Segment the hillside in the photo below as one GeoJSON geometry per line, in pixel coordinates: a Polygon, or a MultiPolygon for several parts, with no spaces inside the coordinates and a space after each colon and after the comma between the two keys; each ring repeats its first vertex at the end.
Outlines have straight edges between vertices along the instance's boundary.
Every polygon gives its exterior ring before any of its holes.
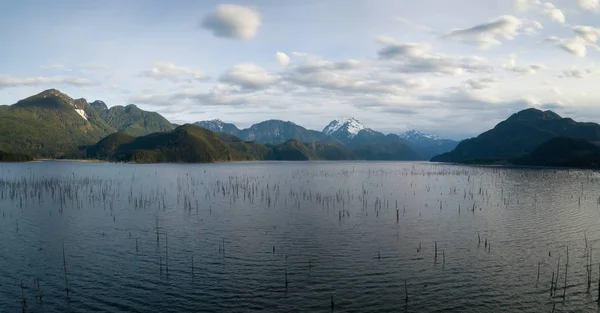
{"type": "Polygon", "coordinates": [[[13,105],[0,107],[0,150],[8,152],[25,153],[35,157],[56,158],[71,156],[77,156],[78,147],[95,143],[100,139],[115,131],[115,129],[108,125],[88,103],[84,98],[75,100],[55,89],[50,89],[20,101],[13,105]]]}
{"type": "Polygon", "coordinates": [[[264,121],[253,125],[249,128],[239,130],[234,124],[224,122],[218,120],[200,121],[193,124],[200,126],[215,132],[221,132],[233,135],[247,141],[255,141],[264,144],[277,144],[284,143],[291,139],[296,139],[303,143],[314,142],[322,142],[341,145],[341,142],[321,132],[310,130],[289,121],[273,120],[264,121]]]}
{"type": "Polygon", "coordinates": [[[297,140],[290,140],[281,144],[271,144],[265,145],[252,141],[245,141],[232,135],[224,133],[215,133],[199,126],[186,124],[172,131],[151,134],[137,138],[121,132],[112,134],[101,140],[97,144],[90,146],[85,149],[87,157],[91,158],[130,162],[145,163],[173,162],[194,163],[255,160],[339,160],[356,159],[352,152],[341,146],[321,143],[310,143],[304,144],[297,140]]]}
{"type": "Polygon", "coordinates": [[[0,151],[0,162],[24,162],[33,161],[33,157],[29,155],[18,153],[10,153],[2,151],[0,151]]]}
{"type": "Polygon", "coordinates": [[[120,133],[113,134],[100,141],[95,145],[87,148],[88,157],[100,158],[118,161],[147,163],[166,162],[200,163],[207,162],[254,160],[264,159],[269,151],[265,146],[238,141],[233,138],[225,140],[215,133],[201,127],[187,124],[168,132],[153,133],[145,136],[134,138],[126,134],[120,133]]]}
{"type": "Polygon", "coordinates": [[[462,141],[453,151],[434,157],[431,161],[442,162],[470,162],[477,161],[483,163],[494,160],[509,160],[523,156],[531,152],[541,144],[555,137],[564,137],[587,140],[593,142],[600,141],[600,125],[593,123],[581,123],[568,118],[563,118],[551,111],[543,111],[535,109],[527,109],[514,114],[506,120],[500,123],[490,130],[483,133],[477,137],[462,141]]]}
{"type": "Polygon", "coordinates": [[[530,153],[520,158],[515,159],[512,163],[517,165],[538,166],[567,167],[596,168],[600,167],[600,147],[586,140],[561,137],[556,137],[544,142],[530,153]]]}
{"type": "Polygon", "coordinates": [[[219,132],[231,134],[237,136],[239,135],[240,129],[235,125],[231,123],[226,123],[218,119],[214,119],[216,120],[212,120],[195,122],[194,125],[199,126],[205,128],[214,132],[219,132]]]}
{"type": "Polygon", "coordinates": [[[350,160],[357,159],[353,152],[342,146],[324,143],[302,143],[296,139],[292,139],[282,144],[276,145],[266,145],[272,150],[266,159],[275,160],[293,160],[297,161],[308,160],[350,160]]]}
{"type": "Polygon", "coordinates": [[[166,119],[161,115],[155,112],[144,111],[132,104],[125,106],[114,106],[108,109],[105,103],[101,101],[93,101],[90,105],[110,126],[121,132],[124,132],[133,136],[141,136],[156,132],[169,131],[174,129],[174,126],[166,119]]]}

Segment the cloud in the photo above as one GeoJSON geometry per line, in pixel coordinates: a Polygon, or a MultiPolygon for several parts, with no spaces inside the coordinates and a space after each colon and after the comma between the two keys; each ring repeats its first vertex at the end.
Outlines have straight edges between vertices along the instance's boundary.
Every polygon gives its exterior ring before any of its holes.
{"type": "Polygon", "coordinates": [[[497,85],[499,81],[497,78],[493,77],[483,77],[485,78],[470,79],[466,81],[465,80],[465,85],[467,88],[479,90],[483,89],[487,89],[493,87],[497,85]]]}
{"type": "Polygon", "coordinates": [[[176,82],[184,79],[202,81],[208,78],[201,72],[188,67],[181,66],[168,62],[155,62],[153,67],[149,70],[144,71],[140,73],[140,76],[160,80],[168,80],[176,82]]]}
{"type": "Polygon", "coordinates": [[[584,39],[590,43],[593,44],[597,43],[598,40],[600,40],[600,28],[597,28],[589,26],[575,26],[574,28],[573,26],[573,31],[580,37],[584,39]]]}
{"type": "Polygon", "coordinates": [[[86,86],[95,85],[97,84],[85,78],[74,77],[60,76],[53,77],[34,77],[22,78],[4,77],[0,77],[0,88],[9,87],[29,86],[33,86],[51,84],[59,84],[77,86],[86,86]]]}
{"type": "Polygon", "coordinates": [[[509,71],[517,73],[521,75],[529,75],[536,74],[541,70],[545,69],[545,65],[539,64],[517,65],[516,62],[515,58],[510,58],[508,62],[507,63],[503,65],[503,69],[507,71],[509,71]]]}
{"type": "Polygon", "coordinates": [[[536,7],[542,4],[540,0],[514,0],[514,7],[517,12],[524,12],[533,7],[536,7]]]}
{"type": "Polygon", "coordinates": [[[586,69],[584,70],[575,68],[571,68],[569,69],[563,70],[561,75],[557,77],[564,78],[584,78],[589,75],[593,73],[593,69],[586,69]]]}
{"type": "Polygon", "coordinates": [[[572,39],[559,38],[555,36],[552,36],[545,39],[545,41],[553,44],[557,47],[569,53],[579,57],[585,57],[587,52],[586,43],[581,37],[576,37],[572,39]]]}
{"type": "Polygon", "coordinates": [[[538,21],[534,20],[524,20],[522,25],[526,26],[524,29],[524,33],[531,36],[539,35],[538,31],[542,29],[543,29],[543,25],[538,21]]]}
{"type": "Polygon", "coordinates": [[[279,81],[279,77],[266,71],[257,65],[247,63],[245,64],[241,64],[234,66],[222,75],[219,79],[222,82],[242,87],[242,88],[251,90],[264,89],[275,84],[279,81]]]}
{"type": "Polygon", "coordinates": [[[415,43],[401,43],[397,42],[392,39],[385,37],[379,37],[378,41],[386,46],[378,51],[378,55],[380,59],[399,59],[407,57],[418,57],[423,55],[432,48],[428,44],[415,43]]]}
{"type": "Polygon", "coordinates": [[[304,52],[293,52],[291,53],[293,56],[300,57],[304,57],[308,56],[308,53],[304,52]]]}
{"type": "Polygon", "coordinates": [[[544,3],[544,11],[547,15],[551,17],[552,20],[561,24],[565,24],[565,16],[563,12],[559,9],[555,7],[552,3],[548,2],[544,3]]]}
{"type": "Polygon", "coordinates": [[[578,4],[584,9],[595,12],[598,12],[600,8],[600,1],[598,0],[578,0],[578,4]]]}
{"type": "Polygon", "coordinates": [[[465,72],[476,73],[485,73],[490,72],[494,69],[489,65],[485,59],[478,57],[469,57],[457,58],[440,55],[427,55],[418,58],[414,58],[396,67],[397,71],[405,73],[432,73],[450,75],[460,75],[465,72]]]}
{"type": "Polygon", "coordinates": [[[512,40],[519,34],[519,30],[522,28],[523,24],[521,20],[513,16],[508,15],[506,16],[501,16],[489,22],[465,29],[460,29],[454,30],[442,36],[442,38],[456,41],[468,44],[472,44],[484,49],[499,45],[501,45],[502,40],[512,40]]]}
{"type": "Polygon", "coordinates": [[[234,39],[249,40],[255,37],[261,24],[261,16],[259,12],[251,8],[244,6],[229,4],[224,4],[217,6],[216,10],[210,13],[203,18],[201,24],[203,28],[211,31],[215,37],[220,37],[234,39]]]}
{"type": "Polygon", "coordinates": [[[289,56],[286,54],[282,52],[278,52],[275,54],[275,58],[280,64],[285,66],[289,64],[290,60],[289,56]]]}

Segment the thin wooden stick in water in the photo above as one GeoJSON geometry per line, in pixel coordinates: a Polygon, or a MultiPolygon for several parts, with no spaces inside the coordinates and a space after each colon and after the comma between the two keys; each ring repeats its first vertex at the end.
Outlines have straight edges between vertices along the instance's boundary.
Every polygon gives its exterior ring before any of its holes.
{"type": "Polygon", "coordinates": [[[191,266],[192,273],[192,277],[194,274],[194,259],[192,255],[191,260],[192,264],[191,262],[192,268],[191,266]]]}
{"type": "Polygon", "coordinates": [[[330,305],[332,311],[334,308],[334,303],[333,296],[331,296],[331,300],[330,305]]]}
{"type": "Polygon", "coordinates": [[[445,267],[445,250],[442,250],[443,258],[443,267],[445,267]]]}
{"type": "Polygon", "coordinates": [[[65,283],[67,296],[69,296],[69,291],[67,273],[66,260],[64,244],[64,238],[62,241],[63,259],[64,270],[65,278],[65,283]]]}
{"type": "MultiPolygon", "coordinates": [[[[597,300],[599,306],[600,304],[600,276],[599,274],[598,284],[598,298],[597,300]]],[[[600,274],[600,262],[599,264],[599,272],[600,274]]]]}
{"type": "Polygon", "coordinates": [[[568,266],[568,262],[566,265],[565,263],[565,276],[564,285],[563,296],[563,300],[564,300],[566,295],[567,281],[568,266]]]}
{"type": "Polygon", "coordinates": [[[435,242],[435,254],[434,259],[437,259],[437,242],[435,242]]]}
{"type": "Polygon", "coordinates": [[[25,313],[26,307],[26,302],[24,294],[24,289],[22,279],[21,281],[21,296],[22,296],[21,300],[22,308],[22,312],[25,313]]]}
{"type": "Polygon", "coordinates": [[[558,261],[556,275],[556,280],[554,284],[554,293],[556,293],[556,290],[558,282],[559,277],[560,261],[560,256],[559,254],[558,261]]]}
{"type": "Polygon", "coordinates": [[[536,286],[537,286],[539,282],[540,268],[540,263],[542,262],[538,262],[538,266],[537,277],[536,286]]]}
{"type": "Polygon", "coordinates": [[[40,278],[36,279],[37,283],[37,287],[40,303],[42,300],[43,295],[40,287],[39,279],[40,278]]]}
{"type": "Polygon", "coordinates": [[[167,231],[165,231],[165,236],[166,252],[166,260],[165,258],[166,264],[166,272],[168,276],[168,270],[169,272],[168,267],[168,238],[167,231]]]}
{"type": "MultiPolygon", "coordinates": [[[[409,297],[408,296],[407,283],[406,278],[404,282],[405,284],[405,302],[408,302],[409,297]]],[[[599,293],[599,300],[600,298],[600,291],[599,293]]],[[[599,284],[600,286],[600,282],[599,280],[599,284]]]]}
{"type": "Polygon", "coordinates": [[[554,295],[553,294],[554,280],[554,270],[552,273],[551,285],[550,292],[550,296],[554,295]]]}

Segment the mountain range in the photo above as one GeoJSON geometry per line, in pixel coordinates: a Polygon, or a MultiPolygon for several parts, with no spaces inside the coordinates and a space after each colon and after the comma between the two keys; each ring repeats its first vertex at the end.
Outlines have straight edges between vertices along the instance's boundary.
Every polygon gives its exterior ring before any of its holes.
{"type": "Polygon", "coordinates": [[[239,129],[235,124],[223,122],[219,119],[195,122],[194,125],[200,126],[215,132],[221,132],[234,135],[244,140],[254,140],[260,143],[267,144],[281,143],[291,139],[297,139],[304,143],[323,142],[347,147],[353,150],[359,159],[396,160],[428,160],[435,155],[452,150],[459,142],[432,135],[428,135],[414,130],[409,131],[399,135],[390,134],[386,135],[382,133],[366,127],[355,118],[344,118],[331,121],[321,132],[307,129],[294,123],[278,120],[270,120],[255,124],[246,129],[239,129]]]}
{"type": "Polygon", "coordinates": [[[0,150],[7,156],[31,155],[36,158],[97,158],[114,160],[200,162],[236,160],[289,160],[317,159],[321,160],[340,159],[391,160],[426,160],[437,151],[448,152],[456,142],[413,131],[399,135],[382,133],[366,127],[354,118],[334,120],[321,131],[311,130],[289,121],[269,120],[255,124],[246,129],[240,129],[234,125],[217,120],[196,122],[196,127],[189,125],[179,126],[171,123],[159,114],[142,110],[132,103],[126,106],[115,105],[109,108],[105,102],[98,100],[89,103],[84,99],[74,99],[55,89],[50,89],[7,106],[0,106],[0,150]],[[203,128],[211,133],[204,133],[196,128],[203,128]]]}
{"type": "Polygon", "coordinates": [[[474,138],[462,141],[454,150],[434,157],[432,161],[440,162],[471,163],[488,164],[492,163],[521,165],[595,167],[600,163],[600,150],[596,147],[600,142],[600,124],[577,122],[570,118],[564,118],[551,111],[546,111],[530,108],[514,114],[491,129],[474,138]]]}
{"type": "Polygon", "coordinates": [[[159,114],[155,112],[150,112],[139,109],[136,105],[132,104],[125,106],[116,105],[109,109],[103,101],[97,100],[90,104],[107,123],[118,131],[127,133],[134,136],[141,136],[156,132],[169,131],[175,128],[169,121],[159,114]]]}

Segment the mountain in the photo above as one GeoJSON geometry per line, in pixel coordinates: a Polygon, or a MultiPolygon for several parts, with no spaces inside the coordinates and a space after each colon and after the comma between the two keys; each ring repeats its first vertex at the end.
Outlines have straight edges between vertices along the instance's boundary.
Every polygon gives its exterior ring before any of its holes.
{"type": "Polygon", "coordinates": [[[592,168],[598,168],[600,165],[600,146],[594,144],[586,140],[563,137],[555,137],[543,143],[528,154],[523,157],[515,159],[512,163],[517,165],[538,166],[567,167],[592,168]]]}
{"type": "Polygon", "coordinates": [[[267,158],[273,160],[294,160],[298,161],[307,160],[353,160],[357,158],[352,151],[340,145],[317,142],[305,144],[296,139],[291,139],[284,143],[276,145],[266,145],[273,151],[267,158]]]}
{"type": "Polygon", "coordinates": [[[418,153],[403,139],[396,135],[392,134],[385,135],[381,133],[373,131],[369,129],[365,129],[360,131],[351,142],[351,146],[352,150],[357,157],[364,160],[401,160],[405,161],[412,160],[423,160],[423,157],[418,153]]]}
{"type": "Polygon", "coordinates": [[[253,125],[249,128],[240,130],[233,124],[229,123],[225,123],[218,119],[214,120],[200,121],[193,124],[205,128],[214,132],[221,132],[231,134],[247,141],[256,141],[263,144],[276,144],[283,143],[291,139],[297,139],[304,143],[319,142],[323,142],[335,144],[341,144],[340,142],[318,131],[310,130],[289,121],[273,120],[264,121],[253,125]]]}
{"type": "Polygon", "coordinates": [[[269,120],[253,125],[250,128],[239,131],[239,137],[246,140],[256,141],[260,143],[282,143],[287,141],[290,139],[296,139],[304,143],[311,142],[330,142],[332,141],[330,137],[318,131],[310,130],[289,121],[273,120],[269,120]]]}
{"type": "Polygon", "coordinates": [[[169,131],[174,129],[173,125],[161,115],[155,112],[144,111],[132,104],[125,106],[114,106],[109,109],[104,102],[97,100],[89,104],[110,126],[111,126],[119,131],[127,133],[133,136],[141,136],[156,132],[169,131]]]}
{"type": "Polygon", "coordinates": [[[29,155],[20,153],[10,153],[2,151],[0,151],[0,162],[24,162],[33,161],[33,157],[29,155]]]}
{"type": "Polygon", "coordinates": [[[205,128],[214,132],[221,132],[230,134],[234,135],[238,135],[240,131],[240,129],[235,125],[231,123],[226,123],[222,121],[219,119],[213,119],[215,120],[201,121],[194,123],[194,125],[199,126],[205,128]]]}
{"type": "Polygon", "coordinates": [[[224,133],[216,133],[198,126],[187,124],[168,132],[155,133],[139,137],[134,137],[122,132],[112,134],[101,140],[96,144],[85,149],[86,155],[91,158],[105,159],[109,160],[144,163],[173,162],[195,163],[229,161],[260,160],[292,160],[355,159],[354,155],[345,148],[340,146],[321,143],[303,144],[299,140],[293,139],[281,144],[265,145],[252,141],[245,141],[230,134],[224,133]]]}
{"type": "Polygon", "coordinates": [[[111,160],[143,163],[172,162],[194,163],[209,162],[255,160],[262,160],[269,154],[269,149],[262,145],[255,143],[247,143],[240,140],[227,141],[215,133],[201,127],[187,124],[170,131],[155,133],[139,137],[132,137],[123,133],[115,133],[101,140],[97,144],[86,149],[90,157],[98,157],[111,160]]]}
{"type": "Polygon", "coordinates": [[[323,133],[328,135],[338,140],[350,148],[357,158],[367,160],[424,160],[423,156],[412,148],[407,140],[392,134],[388,135],[378,132],[366,127],[355,118],[344,118],[331,121],[323,130],[323,133]]]}
{"type": "Polygon", "coordinates": [[[600,125],[593,123],[585,123],[577,122],[569,118],[564,118],[551,111],[546,111],[530,108],[514,114],[504,121],[475,138],[465,140],[458,144],[456,148],[450,152],[433,157],[432,161],[443,162],[491,162],[499,160],[508,160],[521,157],[531,152],[543,143],[555,137],[565,137],[577,139],[584,139],[593,143],[600,142],[600,125]]]}
{"type": "Polygon", "coordinates": [[[427,160],[428,160],[437,155],[451,151],[458,145],[458,142],[453,140],[447,139],[434,135],[425,134],[414,129],[405,132],[399,135],[403,139],[407,140],[411,147],[427,160]]]}
{"type": "Polygon", "coordinates": [[[354,138],[360,131],[365,129],[365,126],[357,120],[353,118],[342,118],[344,119],[333,120],[324,128],[322,132],[327,135],[331,136],[339,140],[344,143],[351,142],[354,138]]]}
{"type": "Polygon", "coordinates": [[[0,150],[12,153],[23,153],[38,157],[46,158],[77,157],[78,147],[95,143],[100,139],[115,131],[115,129],[107,124],[85,99],[79,99],[75,100],[55,89],[49,89],[38,94],[19,101],[15,104],[8,106],[0,106],[0,150]]]}
{"type": "Polygon", "coordinates": [[[91,101],[90,105],[93,109],[97,111],[101,116],[105,114],[108,110],[108,106],[102,101],[100,100],[96,100],[92,102],[91,101]]]}

